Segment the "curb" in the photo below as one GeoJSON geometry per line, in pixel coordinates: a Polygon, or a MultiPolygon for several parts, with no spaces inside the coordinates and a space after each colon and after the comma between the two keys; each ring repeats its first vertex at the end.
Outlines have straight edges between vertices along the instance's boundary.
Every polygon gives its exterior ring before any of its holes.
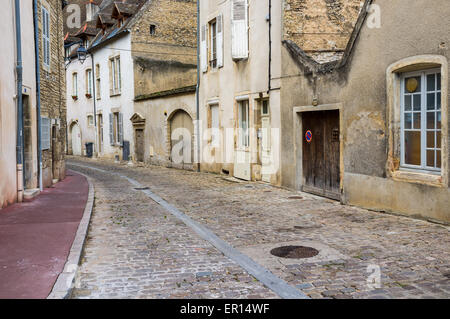
{"type": "Polygon", "coordinates": [[[48,295],[47,299],[67,299],[71,296],[74,285],[75,278],[80,262],[91,218],[94,201],[94,187],[90,177],[77,171],[73,171],[78,174],[84,176],[87,180],[89,187],[88,197],[82,218],[79,225],[66,262],[64,266],[63,271],[59,274],[50,294],[48,295]]]}

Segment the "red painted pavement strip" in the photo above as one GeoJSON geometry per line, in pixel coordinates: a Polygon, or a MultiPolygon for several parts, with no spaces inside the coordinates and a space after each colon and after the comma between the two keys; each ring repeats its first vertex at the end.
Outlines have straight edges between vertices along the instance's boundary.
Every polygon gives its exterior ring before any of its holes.
{"type": "Polygon", "coordinates": [[[88,197],[89,188],[86,178],[69,170],[67,177],[53,187],[45,190],[36,198],[30,202],[15,204],[0,210],[0,298],[47,298],[59,274],[63,269],[85,208],[88,197]]]}

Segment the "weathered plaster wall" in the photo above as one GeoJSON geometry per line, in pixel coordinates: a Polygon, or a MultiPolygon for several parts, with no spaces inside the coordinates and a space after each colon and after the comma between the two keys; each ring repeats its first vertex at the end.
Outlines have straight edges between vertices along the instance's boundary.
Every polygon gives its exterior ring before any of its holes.
{"type": "MultiPolygon", "coordinates": [[[[0,35],[3,42],[11,44],[2,47],[0,58],[0,171],[0,208],[17,201],[16,145],[17,118],[16,113],[17,108],[16,91],[16,50],[14,10],[14,1],[8,0],[3,3],[4,16],[0,21],[0,35]]],[[[31,139],[32,163],[30,168],[32,177],[31,187],[37,187],[37,159],[36,126],[36,95],[35,72],[34,41],[33,18],[33,5],[31,1],[21,2],[22,53],[23,55],[23,85],[27,88],[28,92],[31,111],[31,129],[32,134],[31,139]]]]}
{"type": "MultiPolygon", "coordinates": [[[[386,69],[393,63],[408,57],[427,54],[444,56],[448,61],[450,57],[450,41],[448,17],[450,9],[446,0],[439,0],[431,6],[428,2],[418,0],[404,1],[375,0],[374,3],[381,7],[381,28],[370,28],[365,25],[362,29],[349,62],[346,67],[331,74],[324,75],[284,78],[282,85],[283,125],[282,154],[282,184],[294,188],[299,177],[295,172],[296,164],[299,160],[292,149],[293,135],[298,133],[293,130],[292,106],[311,105],[315,96],[320,104],[343,103],[343,127],[341,127],[344,141],[344,202],[361,206],[450,221],[450,211],[447,198],[450,197],[450,192],[448,188],[401,182],[386,178],[386,165],[388,158],[388,118],[386,76],[386,69]]],[[[283,71],[286,75],[301,72],[287,51],[283,48],[283,71]]],[[[449,95],[442,98],[449,99],[449,95]]]]}
{"type": "MultiPolygon", "coordinates": [[[[139,102],[135,102],[135,111],[146,119],[144,129],[145,138],[144,161],[153,164],[166,166],[170,166],[170,150],[171,152],[170,138],[168,130],[168,124],[169,116],[178,110],[185,110],[194,120],[196,119],[195,100],[195,93],[188,93],[168,96],[161,98],[151,99],[139,102]]],[[[136,154],[132,157],[136,158],[136,154]]]]}

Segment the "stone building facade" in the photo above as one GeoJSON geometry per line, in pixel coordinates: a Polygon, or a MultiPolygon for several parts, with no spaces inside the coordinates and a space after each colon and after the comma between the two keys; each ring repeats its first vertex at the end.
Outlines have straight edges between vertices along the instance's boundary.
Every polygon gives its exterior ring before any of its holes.
{"type": "Polygon", "coordinates": [[[38,3],[41,13],[38,17],[40,64],[41,117],[44,124],[48,121],[49,125],[44,126],[46,130],[50,129],[50,143],[43,146],[45,147],[42,151],[42,177],[43,187],[50,187],[54,181],[64,179],[65,175],[65,164],[64,157],[66,146],[66,86],[64,62],[64,29],[63,9],[61,1],[57,0],[39,0],[38,3]],[[49,27],[46,31],[47,22],[42,20],[47,18],[49,27]]]}

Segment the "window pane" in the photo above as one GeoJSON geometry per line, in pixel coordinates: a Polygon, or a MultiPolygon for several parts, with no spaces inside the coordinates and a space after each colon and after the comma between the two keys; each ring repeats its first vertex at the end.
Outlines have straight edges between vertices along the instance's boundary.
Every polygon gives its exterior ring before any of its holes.
{"type": "Polygon", "coordinates": [[[437,109],[441,109],[441,93],[439,93],[441,92],[437,93],[437,109]]]}
{"type": "Polygon", "coordinates": [[[441,129],[441,112],[437,112],[437,129],[441,129]]]}
{"type": "Polygon", "coordinates": [[[405,129],[412,129],[412,114],[410,113],[405,113],[405,129]]]}
{"type": "Polygon", "coordinates": [[[428,150],[427,153],[427,166],[432,167],[436,166],[435,165],[434,159],[435,157],[435,151],[433,150],[428,150]]]}
{"type": "Polygon", "coordinates": [[[441,90],[441,73],[438,73],[437,76],[437,90],[441,90]]]}
{"type": "Polygon", "coordinates": [[[427,91],[435,91],[435,74],[430,74],[428,75],[427,76],[427,91]]]}
{"type": "Polygon", "coordinates": [[[434,110],[435,108],[435,93],[430,93],[428,94],[427,95],[427,109],[430,110],[434,110]]]}
{"type": "Polygon", "coordinates": [[[435,112],[427,112],[427,129],[435,129],[435,112]]]}
{"type": "Polygon", "coordinates": [[[434,148],[435,146],[435,132],[433,131],[428,131],[427,134],[427,147],[430,148],[434,148]]]}
{"type": "Polygon", "coordinates": [[[408,132],[405,132],[405,162],[406,164],[415,165],[421,165],[421,132],[410,131],[406,131],[408,132]]]}
{"type": "Polygon", "coordinates": [[[420,111],[421,109],[421,95],[414,95],[413,98],[413,106],[415,111],[420,111]]]}
{"type": "Polygon", "coordinates": [[[411,111],[412,105],[412,96],[408,95],[406,95],[405,98],[405,111],[411,111]]]}
{"type": "Polygon", "coordinates": [[[437,143],[436,148],[440,149],[441,147],[441,140],[442,142],[441,132],[439,131],[436,132],[437,136],[437,143]]]}
{"type": "Polygon", "coordinates": [[[419,75],[418,77],[414,77],[406,78],[405,81],[405,93],[412,93],[421,92],[421,78],[419,75]]]}
{"type": "Polygon", "coordinates": [[[436,154],[436,166],[437,168],[441,168],[441,151],[437,151],[436,154]]]}
{"type": "Polygon", "coordinates": [[[414,123],[414,127],[412,128],[416,129],[420,129],[421,127],[421,113],[414,113],[413,118],[414,123]]]}

